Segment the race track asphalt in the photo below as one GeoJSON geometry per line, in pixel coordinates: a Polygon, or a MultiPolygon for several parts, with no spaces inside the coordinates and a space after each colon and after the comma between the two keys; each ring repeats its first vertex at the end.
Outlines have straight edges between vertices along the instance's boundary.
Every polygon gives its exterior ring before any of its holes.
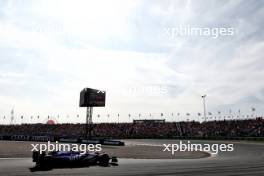
{"type": "MultiPolygon", "coordinates": [[[[219,141],[192,141],[192,143],[234,143],[234,152],[221,152],[209,158],[195,159],[146,159],[119,159],[119,166],[103,167],[96,166],[85,168],[80,168],[54,169],[50,171],[46,171],[30,172],[29,168],[34,166],[34,164],[30,158],[4,158],[0,159],[0,175],[59,175],[63,176],[74,175],[82,175],[105,176],[109,175],[114,176],[124,175],[129,176],[139,175],[156,176],[160,175],[167,176],[182,175],[187,176],[191,175],[206,176],[227,176],[264,176],[264,144],[258,143],[227,142],[219,141]]],[[[127,140],[126,143],[131,144],[138,144],[159,145],[173,143],[178,143],[174,140],[127,140]]]]}

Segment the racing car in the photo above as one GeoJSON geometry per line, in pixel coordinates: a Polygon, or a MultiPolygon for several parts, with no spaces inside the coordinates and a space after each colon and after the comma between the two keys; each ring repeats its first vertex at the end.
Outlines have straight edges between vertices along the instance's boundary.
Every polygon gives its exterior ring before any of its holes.
{"type": "Polygon", "coordinates": [[[32,156],[33,162],[34,162],[36,163],[35,167],[30,169],[31,171],[44,170],[50,170],[54,168],[67,168],[82,167],[86,167],[90,166],[97,165],[105,167],[111,165],[116,166],[118,161],[116,157],[112,157],[110,158],[108,154],[95,152],[96,153],[83,153],[70,151],[70,152],[55,151],[47,154],[45,152],[39,153],[41,152],[34,151],[32,156]]]}

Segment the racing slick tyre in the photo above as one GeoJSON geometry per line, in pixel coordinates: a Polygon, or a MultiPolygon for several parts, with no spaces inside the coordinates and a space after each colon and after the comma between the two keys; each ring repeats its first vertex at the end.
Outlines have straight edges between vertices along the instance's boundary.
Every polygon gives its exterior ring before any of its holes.
{"type": "Polygon", "coordinates": [[[110,158],[108,154],[103,154],[99,156],[98,161],[99,165],[101,166],[105,166],[105,167],[109,165],[109,162],[110,158]]]}

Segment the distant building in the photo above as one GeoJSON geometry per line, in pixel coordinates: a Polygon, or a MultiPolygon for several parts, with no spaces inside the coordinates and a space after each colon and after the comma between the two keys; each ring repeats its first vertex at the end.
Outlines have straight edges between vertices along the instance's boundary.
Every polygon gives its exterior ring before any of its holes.
{"type": "Polygon", "coordinates": [[[137,119],[139,120],[135,119],[134,118],[133,123],[165,123],[165,119],[137,119]]]}

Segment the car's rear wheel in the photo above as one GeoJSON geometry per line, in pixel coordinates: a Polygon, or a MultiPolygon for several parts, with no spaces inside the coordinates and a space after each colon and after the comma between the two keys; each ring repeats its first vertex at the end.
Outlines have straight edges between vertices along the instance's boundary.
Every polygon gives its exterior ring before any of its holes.
{"type": "Polygon", "coordinates": [[[104,166],[108,166],[109,164],[109,162],[110,158],[108,154],[104,154],[100,155],[98,159],[99,165],[104,166]]]}

